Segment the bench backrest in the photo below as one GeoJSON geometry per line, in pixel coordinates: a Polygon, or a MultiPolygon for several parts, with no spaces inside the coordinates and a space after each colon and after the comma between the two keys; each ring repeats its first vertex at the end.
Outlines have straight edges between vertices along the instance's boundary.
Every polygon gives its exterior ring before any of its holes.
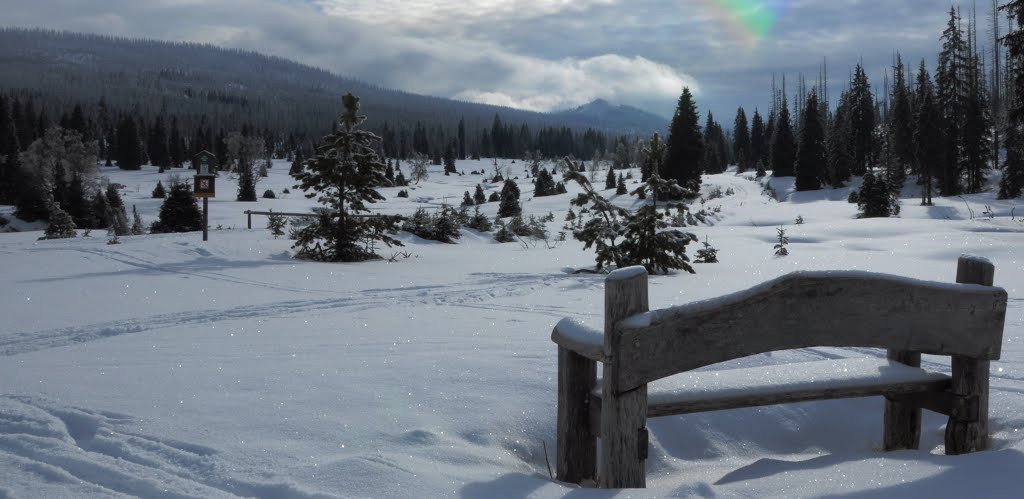
{"type": "Polygon", "coordinates": [[[635,315],[613,325],[611,337],[605,335],[605,348],[615,366],[613,383],[620,394],[660,378],[740,357],[779,350],[810,347],[874,347],[943,355],[954,355],[986,360],[999,359],[1008,293],[1001,288],[981,285],[934,282],[876,273],[844,272],[795,272],[740,292],[714,299],[635,315]]]}

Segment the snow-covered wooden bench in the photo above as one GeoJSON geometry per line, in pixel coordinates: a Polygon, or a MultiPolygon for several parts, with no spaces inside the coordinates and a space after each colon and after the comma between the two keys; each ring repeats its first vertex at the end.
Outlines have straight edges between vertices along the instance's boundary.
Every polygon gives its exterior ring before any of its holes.
{"type": "Polygon", "coordinates": [[[606,278],[603,332],[570,318],[558,322],[551,336],[558,348],[557,479],[575,484],[590,479],[607,488],[644,487],[648,437],[645,420],[650,417],[814,400],[885,395],[884,449],[918,448],[922,407],[949,416],[945,442],[947,455],[983,450],[988,442],[989,363],[1000,355],[1007,296],[1002,288],[992,287],[994,266],[985,259],[963,255],[958,261],[957,284],[925,281],[868,272],[796,272],[728,296],[655,311],[648,310],[647,274],[641,266],[614,271],[606,278]],[[716,371],[695,369],[754,354],[806,347],[874,347],[887,349],[887,358],[857,358],[716,371]],[[920,369],[921,353],[952,356],[951,376],[920,369]],[[598,471],[597,438],[601,438],[601,467],[598,471]],[[602,378],[597,377],[596,363],[603,364],[602,378]]]}

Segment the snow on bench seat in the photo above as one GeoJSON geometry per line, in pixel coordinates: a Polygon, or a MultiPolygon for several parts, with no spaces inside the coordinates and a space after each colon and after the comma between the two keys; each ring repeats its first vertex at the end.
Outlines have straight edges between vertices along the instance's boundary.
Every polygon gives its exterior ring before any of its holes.
{"type": "MultiPolygon", "coordinates": [[[[716,371],[689,371],[648,383],[648,417],[660,416],[805,401],[883,395],[893,395],[947,390],[950,385],[950,376],[884,359],[868,358],[851,358],[764,366],[716,371]]],[[[597,388],[592,392],[595,397],[601,397],[602,389],[600,379],[597,388]]]]}

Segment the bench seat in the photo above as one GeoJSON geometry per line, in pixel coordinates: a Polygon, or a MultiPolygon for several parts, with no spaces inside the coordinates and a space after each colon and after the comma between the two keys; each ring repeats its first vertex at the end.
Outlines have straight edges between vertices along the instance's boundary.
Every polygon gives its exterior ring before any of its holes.
{"type": "MultiPolygon", "coordinates": [[[[931,392],[943,392],[950,388],[951,376],[880,358],[848,358],[830,360],[783,364],[724,370],[689,371],[648,383],[648,417],[652,417],[816,400],[886,395],[892,396],[931,392]]],[[[591,396],[598,400],[602,397],[603,387],[600,378],[591,396]]]]}

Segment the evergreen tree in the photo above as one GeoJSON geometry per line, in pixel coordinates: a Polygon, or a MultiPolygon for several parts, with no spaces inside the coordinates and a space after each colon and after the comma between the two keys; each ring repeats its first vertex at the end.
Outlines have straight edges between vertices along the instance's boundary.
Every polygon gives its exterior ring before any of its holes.
{"type": "MultiPolygon", "coordinates": [[[[586,208],[593,214],[582,228],[573,232],[573,237],[584,243],[584,249],[595,248],[597,269],[602,270],[611,265],[620,268],[632,265],[643,265],[650,273],[666,273],[670,270],[679,269],[692,273],[685,251],[687,245],[696,239],[695,235],[675,230],[667,230],[669,226],[663,213],[658,212],[654,203],[644,205],[634,214],[612,204],[598,193],[581,172],[569,171],[566,179],[577,182],[583,190],[570,204],[586,208]]],[[[673,179],[662,180],[658,175],[653,175],[642,188],[649,190],[653,199],[656,192],[670,192],[680,189],[673,179]]]]}
{"type": "Polygon", "coordinates": [[[67,187],[64,196],[64,202],[67,207],[68,214],[72,216],[77,227],[86,228],[96,228],[92,222],[92,207],[86,196],[86,192],[83,180],[79,175],[73,174],[71,178],[67,183],[67,187]]]}
{"type": "Polygon", "coordinates": [[[17,195],[20,165],[18,158],[20,150],[15,123],[10,111],[6,96],[0,95],[0,204],[14,204],[17,195]]]}
{"type": "Polygon", "coordinates": [[[915,89],[915,161],[917,165],[917,170],[922,177],[925,186],[922,193],[922,205],[932,205],[932,180],[937,167],[943,163],[945,137],[942,125],[942,115],[937,106],[930,76],[922,59],[919,69],[915,89]]]}
{"type": "Polygon", "coordinates": [[[460,118],[458,125],[457,133],[458,147],[458,159],[463,160],[467,160],[466,151],[466,135],[464,118],[460,118]]]}
{"type": "Polygon", "coordinates": [[[97,229],[108,228],[112,227],[115,220],[115,216],[114,211],[110,205],[107,197],[103,192],[98,190],[92,201],[90,223],[90,227],[97,229]]]}
{"type": "Polygon", "coordinates": [[[894,69],[894,84],[892,92],[892,108],[889,126],[893,155],[892,165],[887,175],[888,180],[894,189],[901,188],[904,183],[906,172],[912,169],[914,161],[914,121],[910,90],[907,84],[905,74],[905,68],[899,53],[897,53],[894,69]]]}
{"type": "Polygon", "coordinates": [[[167,194],[166,190],[161,181],[158,181],[158,183],[152,192],[151,197],[154,198],[165,199],[167,194]]]}
{"type": "Polygon", "coordinates": [[[471,206],[475,205],[475,203],[473,199],[468,190],[464,192],[464,197],[461,204],[463,206],[471,206]]]}
{"type": "Polygon", "coordinates": [[[117,137],[116,139],[118,148],[115,160],[119,168],[127,170],[140,170],[143,163],[142,152],[140,146],[138,131],[135,121],[130,115],[125,115],[121,120],[117,128],[117,137]]]}
{"type": "Polygon", "coordinates": [[[620,172],[616,186],[616,195],[624,195],[628,193],[628,192],[623,175],[620,172]]]}
{"type": "Polygon", "coordinates": [[[169,158],[170,166],[177,168],[182,168],[186,159],[185,144],[179,128],[177,116],[172,116],[169,140],[169,158]]]}
{"type": "Polygon", "coordinates": [[[482,232],[490,232],[493,228],[490,219],[485,215],[480,212],[479,207],[475,207],[474,212],[467,226],[475,230],[482,232]]]}
{"type": "Polygon", "coordinates": [[[852,134],[853,175],[863,175],[868,168],[874,147],[875,115],[874,99],[868,79],[862,66],[859,62],[855,69],[849,95],[849,109],[850,130],[852,134]]]}
{"type": "Polygon", "coordinates": [[[132,235],[143,235],[145,232],[144,225],[140,216],[138,213],[135,205],[133,205],[133,222],[130,230],[132,235]]]}
{"type": "Polygon", "coordinates": [[[238,188],[236,196],[236,201],[245,202],[257,202],[256,183],[256,176],[252,167],[251,161],[246,158],[239,159],[239,179],[238,188]]]}
{"type": "Polygon", "coordinates": [[[1008,75],[1010,99],[1011,104],[1008,110],[1006,128],[1006,155],[1003,165],[1004,171],[999,190],[999,197],[1003,199],[1019,197],[1024,189],[1024,0],[1010,0],[1001,6],[1000,10],[1005,11],[1011,22],[1011,29],[1001,40],[1008,53],[1008,75]]]}
{"type": "Polygon", "coordinates": [[[853,136],[850,115],[849,92],[843,92],[828,131],[827,144],[828,157],[827,180],[830,185],[835,188],[842,187],[851,178],[854,165],[854,158],[852,140],[853,136]]]}
{"type": "MultiPolygon", "coordinates": [[[[202,215],[196,200],[193,196],[190,186],[185,183],[175,183],[171,187],[167,197],[161,206],[158,220],[151,225],[151,233],[163,233],[186,232],[202,230],[202,215]]],[[[137,212],[133,208],[133,215],[137,216],[137,212]]],[[[133,225],[133,234],[136,229],[133,225]]]]}
{"type": "Polygon", "coordinates": [[[513,180],[506,180],[500,195],[498,212],[497,214],[500,218],[515,216],[521,214],[521,207],[519,202],[520,192],[519,188],[513,180]]]}
{"type": "Polygon", "coordinates": [[[726,159],[722,153],[723,152],[722,143],[725,139],[721,132],[721,128],[713,118],[712,114],[709,110],[703,136],[704,144],[704,172],[710,174],[722,173],[725,169],[726,159]]]}
{"type": "Polygon", "coordinates": [[[108,184],[105,195],[111,211],[111,218],[109,226],[112,227],[116,236],[121,236],[130,234],[125,206],[119,192],[114,184],[108,184]]]}
{"type": "Polygon", "coordinates": [[[944,147],[941,162],[935,166],[938,179],[940,193],[944,196],[958,195],[961,191],[962,155],[963,131],[962,125],[966,115],[966,66],[967,48],[960,25],[960,20],[955,8],[951,6],[947,26],[941,37],[943,43],[935,76],[935,96],[937,108],[941,117],[941,127],[946,141],[938,145],[944,147]]]}
{"type": "Polygon", "coordinates": [[[150,131],[147,149],[151,164],[159,167],[161,171],[171,166],[171,162],[167,133],[164,123],[164,117],[162,114],[157,116],[153,127],[150,131]]]}
{"type": "Polygon", "coordinates": [[[857,197],[861,218],[887,217],[899,214],[899,203],[893,192],[887,185],[884,179],[876,177],[873,171],[869,170],[863,177],[863,182],[857,197]]]}
{"type": "Polygon", "coordinates": [[[378,258],[372,243],[379,241],[389,245],[403,245],[387,234],[397,231],[398,221],[397,217],[355,218],[350,215],[369,212],[366,204],[385,199],[375,188],[387,185],[384,176],[385,167],[375,152],[374,144],[380,140],[375,134],[356,129],[366,118],[358,115],[359,99],[350,93],[342,97],[345,112],[340,117],[340,130],[325,137],[314,158],[308,161],[304,170],[295,177],[308,198],[315,198],[332,211],[323,211],[315,222],[300,230],[294,247],[300,247],[299,256],[322,261],[356,261],[378,258]]]}
{"type": "Polygon", "coordinates": [[[667,140],[665,160],[663,165],[664,171],[659,173],[666,178],[673,179],[686,191],[688,196],[695,196],[699,192],[704,156],[704,142],[699,127],[696,106],[689,88],[684,88],[678,102],[676,111],[671,122],[669,135],[667,140]]]}
{"type": "Polygon", "coordinates": [[[555,187],[555,182],[553,178],[546,168],[541,168],[537,174],[535,186],[534,197],[538,197],[549,196],[557,194],[555,187]]]}
{"type": "Polygon", "coordinates": [[[395,179],[394,170],[392,166],[392,163],[390,159],[388,159],[387,164],[385,171],[385,179],[390,183],[388,184],[394,186],[395,179]]]}
{"type": "Polygon", "coordinates": [[[616,186],[616,177],[613,168],[609,167],[605,182],[605,189],[614,189],[616,186]]]}
{"type": "Polygon", "coordinates": [[[751,167],[751,137],[746,114],[743,108],[739,107],[734,121],[733,144],[735,160],[737,165],[737,172],[742,172],[751,167]]]}
{"type": "Polygon", "coordinates": [[[649,142],[643,150],[644,155],[641,166],[641,179],[644,183],[654,174],[660,174],[666,150],[666,146],[658,133],[654,133],[649,142]]]}
{"type": "Polygon", "coordinates": [[[1021,132],[1022,128],[1021,124],[1012,123],[1007,126],[1005,138],[1006,155],[1004,161],[1004,173],[999,186],[998,199],[1007,199],[1019,197],[1024,189],[1024,139],[1021,132]]]}
{"type": "Polygon", "coordinates": [[[73,238],[77,236],[76,229],[77,228],[72,218],[69,214],[62,210],[59,204],[53,203],[50,207],[48,216],[49,220],[49,224],[45,230],[43,239],[52,239],[73,238]]]}
{"type": "Polygon", "coordinates": [[[289,170],[289,175],[293,177],[301,173],[303,168],[304,162],[303,155],[301,150],[296,150],[295,154],[289,170]]]}
{"type": "Polygon", "coordinates": [[[792,130],[787,100],[784,95],[781,105],[771,146],[771,164],[774,177],[794,176],[794,164],[796,160],[797,144],[792,130]]]}
{"type": "Polygon", "coordinates": [[[475,205],[481,205],[486,203],[487,199],[481,185],[477,183],[474,193],[473,198],[475,205]]]}
{"type": "Polygon", "coordinates": [[[796,166],[796,179],[795,186],[797,191],[815,190],[821,188],[827,156],[824,125],[821,116],[819,115],[820,109],[816,92],[811,91],[804,106],[796,166]]]}
{"type": "Polygon", "coordinates": [[[764,121],[756,108],[751,120],[750,151],[750,164],[755,165],[760,162],[763,165],[768,163],[768,139],[765,134],[766,133],[764,121]]]}

